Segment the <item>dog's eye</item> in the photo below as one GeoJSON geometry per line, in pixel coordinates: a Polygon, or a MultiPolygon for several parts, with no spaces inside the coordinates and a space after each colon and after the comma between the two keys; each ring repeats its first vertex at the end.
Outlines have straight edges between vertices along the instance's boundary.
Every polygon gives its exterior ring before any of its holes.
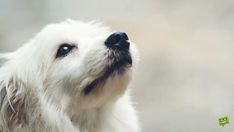
{"type": "Polygon", "coordinates": [[[64,57],[69,53],[70,53],[73,48],[75,48],[75,46],[74,45],[70,45],[70,44],[65,43],[61,45],[60,46],[57,52],[56,57],[56,58],[60,57],[64,57]]]}

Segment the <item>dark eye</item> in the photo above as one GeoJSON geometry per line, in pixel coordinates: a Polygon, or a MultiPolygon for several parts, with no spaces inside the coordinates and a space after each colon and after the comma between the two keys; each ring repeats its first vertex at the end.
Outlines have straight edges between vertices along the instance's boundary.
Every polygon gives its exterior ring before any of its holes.
{"type": "Polygon", "coordinates": [[[68,53],[70,53],[75,46],[74,45],[70,45],[70,44],[65,43],[61,45],[60,46],[57,52],[56,57],[57,58],[61,57],[65,57],[68,53]]]}

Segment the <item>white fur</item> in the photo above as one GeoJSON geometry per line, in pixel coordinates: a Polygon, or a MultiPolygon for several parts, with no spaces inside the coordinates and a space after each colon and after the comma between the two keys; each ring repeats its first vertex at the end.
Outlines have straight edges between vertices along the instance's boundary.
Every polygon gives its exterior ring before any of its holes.
{"type": "MultiPolygon", "coordinates": [[[[133,68],[130,68],[121,75],[116,75],[107,79],[104,85],[98,87],[88,95],[83,95],[82,92],[84,86],[92,82],[101,74],[109,60],[107,60],[106,53],[109,51],[103,43],[112,32],[109,28],[105,27],[100,24],[93,22],[86,23],[78,21],[69,20],[62,23],[48,25],[30,41],[15,52],[4,54],[0,54],[0,91],[6,91],[6,97],[0,95],[0,99],[3,103],[0,107],[0,131],[3,132],[90,132],[138,132],[139,128],[137,116],[129,96],[129,90],[126,89],[131,79],[133,68]],[[77,46],[69,55],[63,58],[54,58],[60,44],[65,43],[73,44],[77,46]]],[[[133,42],[130,45],[130,51],[133,61],[133,66],[135,66],[137,55],[133,42]]]]}

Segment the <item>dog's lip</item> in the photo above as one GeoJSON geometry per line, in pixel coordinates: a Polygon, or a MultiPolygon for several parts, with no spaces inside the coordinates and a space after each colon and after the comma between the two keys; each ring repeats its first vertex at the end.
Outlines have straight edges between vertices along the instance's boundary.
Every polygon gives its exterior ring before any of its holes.
{"type": "Polygon", "coordinates": [[[106,80],[111,76],[115,74],[120,74],[120,75],[124,73],[128,68],[132,67],[132,60],[131,56],[126,56],[128,57],[124,57],[120,59],[120,60],[113,63],[111,64],[113,65],[107,66],[106,67],[104,71],[103,71],[99,77],[95,79],[91,82],[87,84],[84,88],[84,91],[83,91],[85,95],[87,95],[97,87],[99,86],[103,86],[104,85],[106,80]]]}

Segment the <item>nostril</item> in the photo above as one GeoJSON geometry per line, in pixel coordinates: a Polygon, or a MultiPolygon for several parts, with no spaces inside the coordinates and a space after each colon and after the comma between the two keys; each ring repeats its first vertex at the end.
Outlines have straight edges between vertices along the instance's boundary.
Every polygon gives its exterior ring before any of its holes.
{"type": "Polygon", "coordinates": [[[106,46],[111,48],[115,48],[119,47],[120,48],[124,48],[128,49],[129,47],[128,37],[126,33],[122,32],[116,32],[112,34],[106,39],[105,44],[106,46]]]}
{"type": "Polygon", "coordinates": [[[123,32],[122,32],[121,36],[123,40],[124,39],[125,40],[129,40],[127,34],[123,32]]]}

